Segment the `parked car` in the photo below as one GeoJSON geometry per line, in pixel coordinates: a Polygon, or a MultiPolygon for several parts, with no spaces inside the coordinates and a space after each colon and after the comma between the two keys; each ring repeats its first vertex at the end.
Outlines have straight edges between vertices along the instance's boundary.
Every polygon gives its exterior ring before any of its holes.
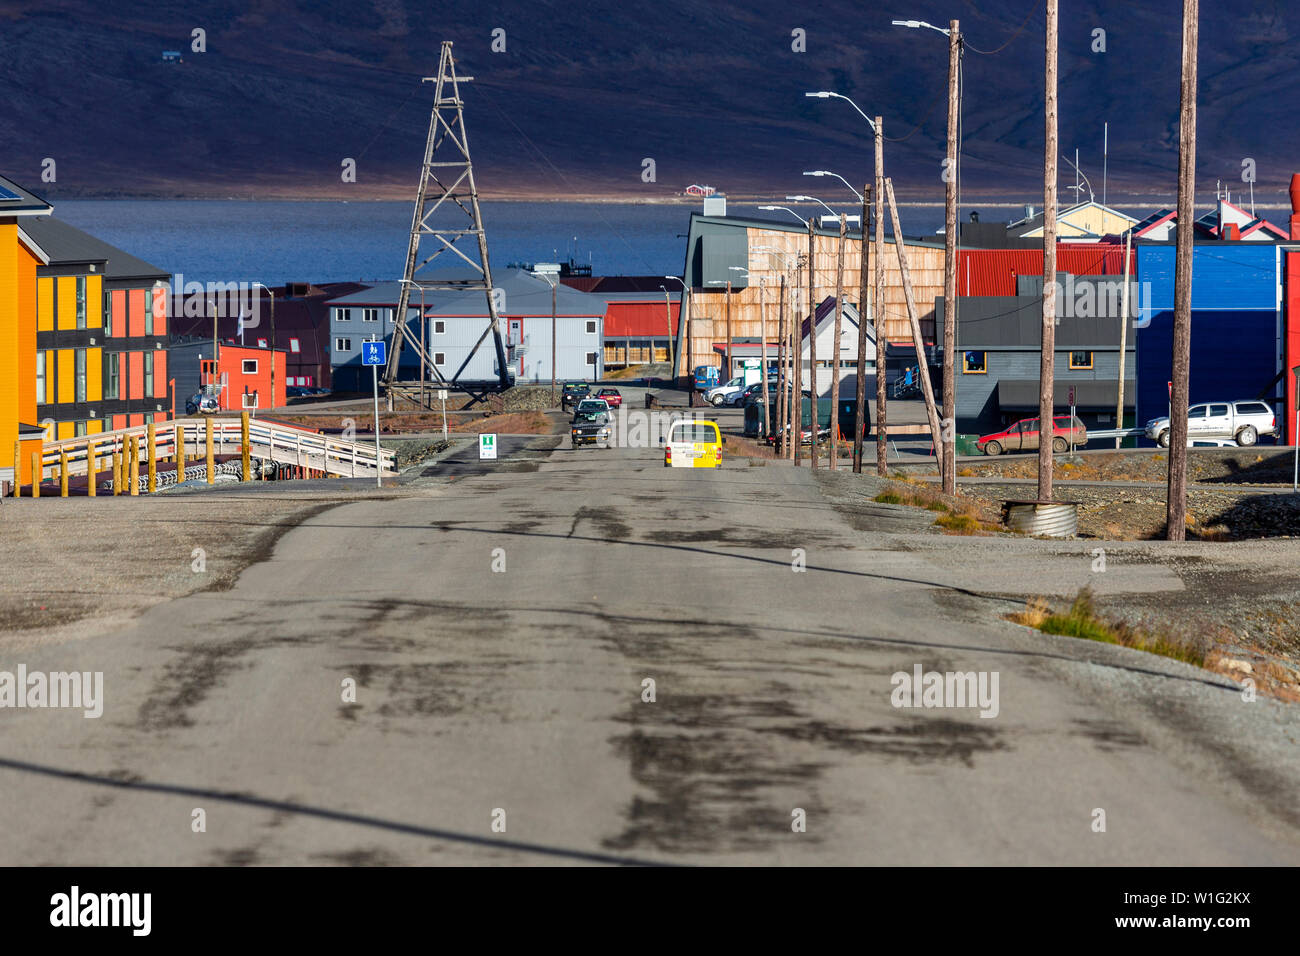
{"type": "Polygon", "coordinates": [[[561,401],[561,410],[566,410],[571,406],[575,406],[590,394],[590,385],[585,382],[565,382],[562,388],[561,401]]]}
{"type": "MultiPolygon", "coordinates": [[[[984,455],[995,456],[1005,451],[1026,451],[1039,449],[1040,423],[1037,417],[1018,421],[1003,431],[980,437],[976,445],[984,455]]],[[[1064,453],[1070,448],[1072,431],[1074,448],[1087,445],[1087,430],[1079,418],[1066,415],[1054,416],[1052,447],[1053,453],[1064,453]]]]}
{"type": "Polygon", "coordinates": [[[594,398],[584,398],[575,406],[572,423],[598,420],[603,424],[609,424],[610,414],[610,408],[606,400],[594,398]]]}
{"type": "Polygon", "coordinates": [[[709,420],[698,419],[673,422],[668,435],[659,439],[665,450],[664,467],[711,467],[720,468],[722,463],[722,446],[725,442],[716,423],[709,420]]]}
{"type": "Polygon", "coordinates": [[[219,409],[219,404],[216,396],[198,392],[185,401],[185,410],[187,415],[216,413],[219,409]]]}
{"type": "Polygon", "coordinates": [[[305,397],[313,393],[308,389],[301,386],[286,386],[286,398],[305,397]]]}
{"type": "Polygon", "coordinates": [[[705,400],[716,407],[737,404],[747,386],[744,377],[736,377],[717,387],[707,390],[704,395],[705,400]]]}
{"type": "MultiPolygon", "coordinates": [[[[1255,445],[1260,436],[1277,434],[1276,418],[1273,409],[1263,401],[1252,400],[1220,403],[1207,403],[1190,406],[1188,414],[1188,444],[1207,439],[1233,439],[1239,447],[1255,445]]],[[[1169,447],[1171,424],[1168,415],[1148,421],[1145,427],[1146,436],[1155,441],[1162,447],[1169,447]]]]}
{"type": "Polygon", "coordinates": [[[694,371],[694,385],[696,389],[702,391],[716,387],[719,383],[719,369],[715,366],[711,366],[702,365],[696,367],[694,371]]]}
{"type": "Polygon", "coordinates": [[[620,392],[617,388],[605,387],[600,389],[596,396],[597,398],[604,399],[611,407],[616,408],[621,406],[623,400],[620,392]]]}

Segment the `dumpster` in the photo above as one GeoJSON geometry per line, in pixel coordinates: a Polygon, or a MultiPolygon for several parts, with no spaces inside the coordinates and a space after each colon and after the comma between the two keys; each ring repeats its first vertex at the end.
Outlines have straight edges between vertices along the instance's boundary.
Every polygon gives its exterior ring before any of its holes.
{"type": "Polygon", "coordinates": [[[959,456],[970,456],[982,454],[978,445],[978,440],[980,436],[976,434],[957,434],[955,441],[955,453],[959,456]]]}

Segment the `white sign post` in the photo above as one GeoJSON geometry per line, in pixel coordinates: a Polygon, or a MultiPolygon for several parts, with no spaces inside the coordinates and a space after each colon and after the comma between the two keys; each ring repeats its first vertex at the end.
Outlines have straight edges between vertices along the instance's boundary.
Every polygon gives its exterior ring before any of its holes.
{"type": "Polygon", "coordinates": [[[384,341],[372,339],[362,343],[362,352],[363,366],[371,366],[374,391],[374,433],[376,457],[375,463],[377,487],[382,487],[382,463],[380,443],[379,408],[377,380],[377,367],[386,364],[386,345],[384,341]]]}
{"type": "Polygon", "coordinates": [[[480,434],[479,439],[479,454],[480,460],[490,459],[493,460],[497,459],[497,438],[496,434],[480,434]]]}
{"type": "Polygon", "coordinates": [[[446,416],[446,409],[447,389],[440,389],[437,394],[442,406],[442,414],[444,442],[448,441],[448,426],[446,416]]]}

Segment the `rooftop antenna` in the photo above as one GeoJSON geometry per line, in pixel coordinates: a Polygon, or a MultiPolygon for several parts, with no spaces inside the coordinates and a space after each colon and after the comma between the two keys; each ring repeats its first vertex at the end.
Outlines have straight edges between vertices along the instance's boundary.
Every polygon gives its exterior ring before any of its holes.
{"type": "Polygon", "coordinates": [[[1107,206],[1107,190],[1108,168],[1108,121],[1104,125],[1103,164],[1103,206],[1107,206]]]}
{"type": "Polygon", "coordinates": [[[405,266],[398,299],[393,340],[384,375],[384,384],[389,387],[397,378],[403,345],[408,340],[414,343],[417,358],[422,357],[442,384],[448,383],[428,353],[427,343],[409,334],[409,295],[413,286],[426,291],[483,291],[487,303],[489,324],[449,381],[454,384],[489,334],[493,335],[500,388],[509,387],[509,369],[503,344],[488,257],[488,251],[470,153],[458,83],[471,81],[473,77],[457,76],[451,41],[442,41],[438,76],[421,79],[436,84],[405,266]],[[475,273],[470,279],[440,278],[419,274],[436,258],[449,250],[475,273]],[[437,212],[458,209],[470,220],[468,226],[462,221],[435,226],[429,222],[437,212]],[[457,241],[467,236],[477,239],[477,255],[473,257],[455,246],[457,241]],[[435,247],[429,256],[420,259],[421,237],[429,237],[435,247]]]}
{"type": "MultiPolygon", "coordinates": [[[[1084,173],[1083,175],[1077,163],[1077,149],[1076,152],[1076,161],[1072,164],[1076,170],[1076,178],[1082,177],[1083,181],[1089,191],[1090,197],[1090,203],[1094,198],[1093,191],[1090,182],[1084,173]]],[[[1076,186],[1065,188],[1076,190],[1076,204],[1080,203],[1081,192],[1084,186],[1076,184],[1076,186]]],[[[1068,163],[1072,162],[1063,153],[1062,158],[1068,163]]]]}

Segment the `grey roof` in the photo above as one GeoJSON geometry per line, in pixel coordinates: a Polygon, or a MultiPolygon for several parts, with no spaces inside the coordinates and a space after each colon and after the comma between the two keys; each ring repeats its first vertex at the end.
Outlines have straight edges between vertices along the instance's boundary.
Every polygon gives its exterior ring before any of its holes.
{"type": "MultiPolygon", "coordinates": [[[[551,312],[551,283],[522,269],[506,269],[494,274],[494,286],[502,290],[505,298],[501,314],[513,316],[549,316],[551,312]]],[[[426,311],[429,316],[487,316],[486,296],[482,290],[464,291],[425,291],[424,298],[426,311]]],[[[584,293],[560,284],[557,291],[556,312],[558,316],[600,317],[606,313],[606,296],[584,293]]],[[[396,308],[401,289],[401,281],[389,281],[376,284],[367,289],[331,300],[327,303],[330,307],[367,306],[396,308]]],[[[417,290],[410,298],[409,307],[419,308],[420,296],[417,290]]]]}
{"type": "Polygon", "coordinates": [[[20,227],[50,257],[50,264],[104,262],[103,276],[107,279],[169,279],[168,273],[52,216],[24,220],[20,227]]]}
{"type": "Polygon", "coordinates": [[[0,176],[0,215],[20,215],[27,216],[48,214],[52,209],[51,205],[5,177],[0,176]]]}

